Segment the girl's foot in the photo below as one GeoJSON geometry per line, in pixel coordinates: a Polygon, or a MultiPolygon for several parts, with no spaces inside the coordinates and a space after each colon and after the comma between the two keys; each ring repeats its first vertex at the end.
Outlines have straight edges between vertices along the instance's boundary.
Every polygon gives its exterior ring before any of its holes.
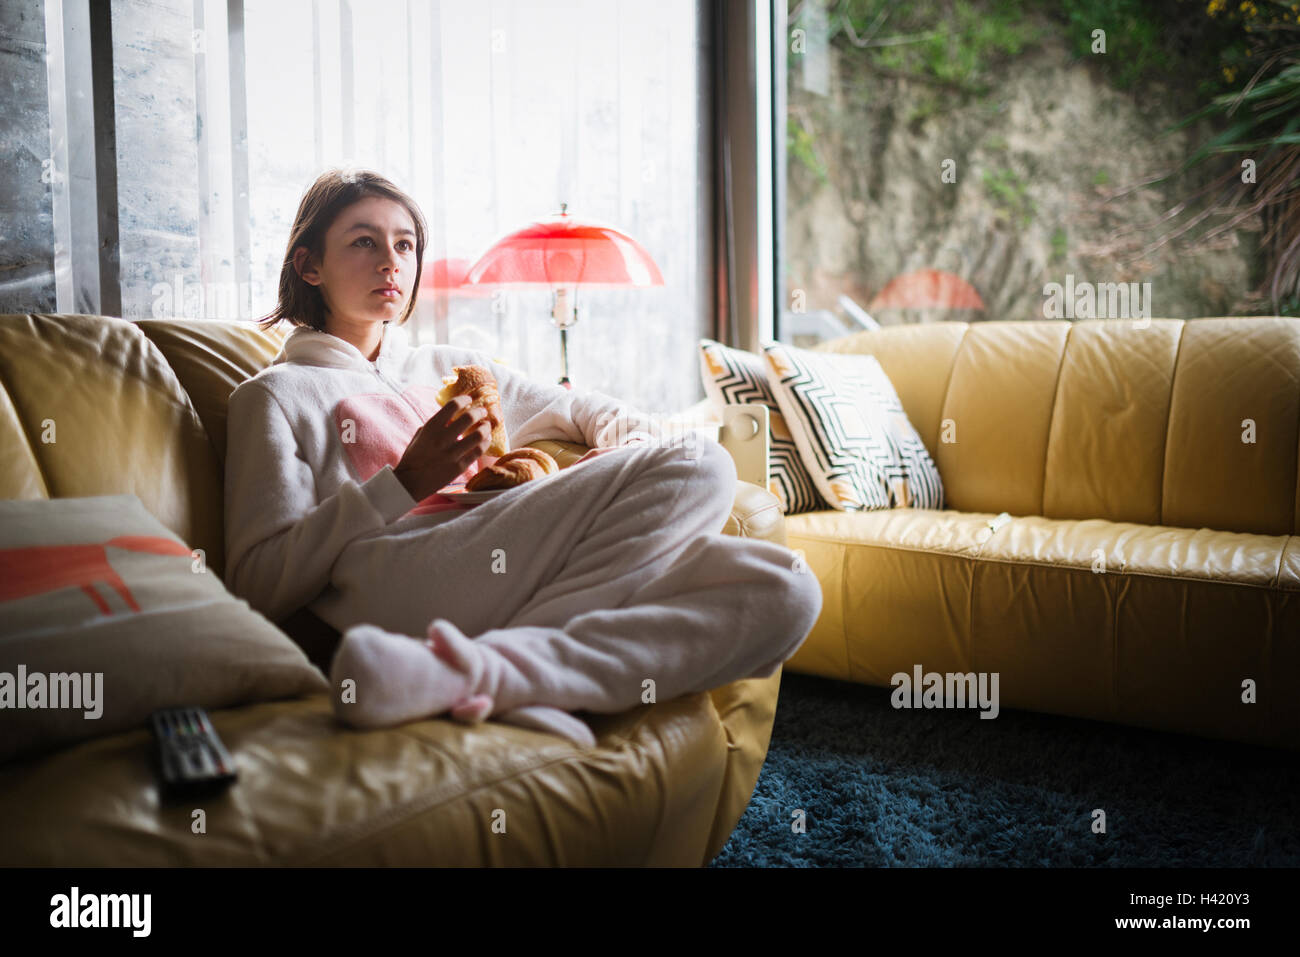
{"type": "MultiPolygon", "coordinates": [[[[499,722],[532,729],[560,736],[580,746],[594,746],[596,742],[594,735],[585,723],[571,714],[553,706],[541,705],[524,705],[494,714],[495,705],[492,696],[487,694],[476,694],[466,698],[451,708],[451,715],[455,720],[466,723],[478,723],[490,717],[499,722]]],[[[473,653],[477,650],[459,629],[442,619],[437,619],[430,625],[426,642],[435,654],[454,667],[472,672],[474,666],[473,653]]]]}
{"type": "MultiPolygon", "coordinates": [[[[331,681],[334,691],[333,709],[342,722],[358,728],[389,727],[440,714],[463,702],[477,700],[470,692],[483,671],[474,654],[478,649],[458,647],[455,654],[445,654],[429,644],[407,636],[387,632],[375,626],[363,624],[347,629],[331,667],[331,681]]],[[[481,701],[468,708],[471,714],[482,707],[481,701]]]]}
{"type": "Polygon", "coordinates": [[[388,727],[448,712],[454,720],[475,724],[488,719],[557,735],[583,747],[596,745],[595,736],[583,721],[559,708],[537,704],[521,706],[494,714],[495,705],[492,695],[472,691],[481,686],[484,669],[481,650],[455,626],[444,619],[435,619],[430,625],[424,642],[368,625],[356,625],[346,631],[331,668],[335,714],[344,722],[358,728],[388,727]],[[342,686],[349,677],[354,683],[349,689],[342,686]]]}

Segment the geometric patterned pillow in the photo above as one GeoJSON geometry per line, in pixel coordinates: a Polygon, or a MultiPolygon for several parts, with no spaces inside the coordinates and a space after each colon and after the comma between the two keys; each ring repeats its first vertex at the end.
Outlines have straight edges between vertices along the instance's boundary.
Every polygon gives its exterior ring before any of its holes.
{"type": "Polygon", "coordinates": [[[768,383],[763,358],[752,353],[728,347],[711,339],[700,339],[700,353],[702,381],[707,396],[720,417],[722,405],[747,404],[764,405],[769,409],[770,457],[769,491],[778,499],[785,514],[828,510],[832,507],[823,498],[806,467],[768,383]]]}
{"type": "Polygon", "coordinates": [[[877,360],[871,355],[815,353],[771,341],[763,343],[769,383],[812,477],[832,509],[855,511],[905,507],[943,509],[943,490],[939,473],[925,446],[907,416],[890,380],[877,360]]]}

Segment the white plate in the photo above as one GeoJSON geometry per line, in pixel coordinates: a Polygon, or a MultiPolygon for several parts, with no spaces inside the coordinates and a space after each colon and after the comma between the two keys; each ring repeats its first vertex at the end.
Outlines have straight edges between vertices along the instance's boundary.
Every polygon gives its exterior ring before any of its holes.
{"type": "Polygon", "coordinates": [[[521,486],[516,487],[475,491],[448,491],[437,493],[449,499],[462,503],[479,503],[487,501],[521,486]]]}
{"type": "Polygon", "coordinates": [[[457,502],[472,504],[486,502],[500,495],[520,488],[539,483],[554,476],[548,475],[515,486],[504,488],[474,491],[465,491],[462,486],[457,486],[454,490],[442,491],[437,493],[457,502]]]}

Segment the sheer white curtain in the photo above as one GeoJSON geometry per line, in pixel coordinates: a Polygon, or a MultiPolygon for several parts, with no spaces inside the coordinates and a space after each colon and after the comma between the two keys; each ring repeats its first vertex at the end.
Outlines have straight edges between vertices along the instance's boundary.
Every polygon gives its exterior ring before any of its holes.
{"type": "MultiPolygon", "coordinates": [[[[631,235],[649,251],[666,279],[662,289],[579,290],[580,321],[569,332],[570,376],[578,387],[598,389],[650,411],[677,412],[700,398],[696,341],[709,333],[707,128],[701,112],[701,44],[697,0],[542,2],[428,2],[415,0],[245,0],[243,45],[246,61],[250,304],[254,316],[270,311],[289,228],[302,192],[321,170],[334,165],[376,169],[413,194],[431,227],[425,267],[442,258],[476,259],[496,238],[567,205],[569,214],[606,223],[631,235]]],[[[560,371],[559,334],[549,320],[550,296],[546,292],[503,290],[488,298],[436,297],[425,292],[409,326],[416,342],[450,342],[484,351],[544,381],[556,382],[560,371]]],[[[230,242],[226,233],[212,228],[213,243],[230,242]]]]}

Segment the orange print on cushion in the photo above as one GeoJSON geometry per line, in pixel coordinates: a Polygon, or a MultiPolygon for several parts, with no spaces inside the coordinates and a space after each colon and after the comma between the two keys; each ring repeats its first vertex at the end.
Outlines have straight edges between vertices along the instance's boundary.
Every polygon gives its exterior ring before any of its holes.
{"type": "Polygon", "coordinates": [[[114,590],[134,612],[142,611],[125,583],[109,563],[106,548],[113,547],[135,552],[192,557],[192,551],[184,545],[167,538],[152,536],[119,536],[100,544],[32,546],[0,550],[0,602],[42,594],[66,587],[79,587],[89,596],[104,615],[114,614],[94,586],[101,582],[114,590]]]}

